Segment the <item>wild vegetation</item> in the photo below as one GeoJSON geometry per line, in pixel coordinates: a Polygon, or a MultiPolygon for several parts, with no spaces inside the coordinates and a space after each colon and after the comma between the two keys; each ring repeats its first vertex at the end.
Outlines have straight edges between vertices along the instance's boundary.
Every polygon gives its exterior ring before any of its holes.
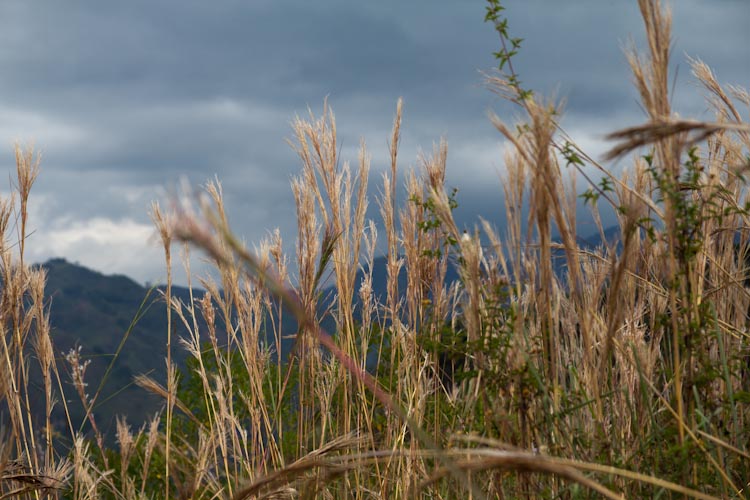
{"type": "Polygon", "coordinates": [[[670,16],[657,0],[641,0],[648,53],[627,52],[647,122],[612,133],[613,147],[607,159],[623,158],[633,162],[626,175],[614,176],[559,129],[560,106],[524,89],[511,64],[521,40],[510,37],[500,2],[490,0],[487,16],[500,34],[499,74],[487,78],[488,87],[517,104],[525,119],[514,127],[493,116],[493,124],[511,146],[504,160],[507,233],[502,235],[481,218],[472,234],[463,236],[452,217],[457,195],[444,188],[448,146],[443,142],[421,160],[421,170],[399,173],[400,101],[397,106],[390,143],[390,165],[376,201],[383,225],[366,220],[370,159],[364,143],[355,166],[339,160],[334,114],[326,106],[321,116],[295,120],[292,142],[303,167],[292,183],[298,218],[295,264],[284,253],[278,231],[251,252],[231,233],[219,183],[209,183],[202,198],[177,200],[168,212],[154,204],[152,213],[171,271],[173,244],[183,241],[202,250],[215,262],[218,280],[203,279],[190,301],[173,298],[170,279],[164,294],[168,307],[166,384],[141,375],[138,385],[164,398],[164,409],[144,428],[132,431],[124,418],[118,422],[117,447],[106,448],[91,413],[86,417],[87,435],[79,432],[80,421],[53,428],[50,417],[54,405],[66,406],[66,371],[85,407],[95,398],[86,385],[86,363],[73,351],[56,360],[44,294],[45,273],[24,261],[28,195],[39,168],[33,152],[17,150],[18,194],[0,205],[2,241],[1,370],[3,414],[8,424],[0,456],[2,497],[131,498],[608,498],[639,497],[750,498],[750,381],[747,198],[744,174],[750,167],[750,130],[736,105],[750,106],[750,96],[744,89],[721,86],[705,63],[691,60],[694,77],[701,83],[717,116],[712,123],[677,118],[670,108],[669,83],[670,16]],[[576,237],[577,175],[594,176],[600,177],[582,192],[597,222],[601,203],[614,208],[620,230],[616,241],[607,238],[597,250],[578,247],[576,237]],[[41,371],[46,405],[42,415],[30,413],[28,380],[32,364],[41,371]],[[283,307],[294,313],[297,327],[294,348],[287,360],[272,354],[281,351],[283,307]],[[383,301],[371,293],[376,249],[385,248],[388,290],[383,301]],[[176,350],[187,349],[191,360],[181,375],[173,362],[176,350]],[[320,294],[328,272],[336,284],[332,301],[320,294]],[[73,437],[69,452],[54,446],[60,434],[73,437]],[[404,175],[408,197],[397,200],[397,181],[404,175]],[[190,334],[177,339],[171,324],[183,324],[190,334]],[[335,328],[322,329],[323,315],[335,319],[335,328]],[[455,266],[461,279],[447,280],[449,266],[455,266]],[[564,259],[565,270],[559,273],[553,259],[564,259]],[[275,345],[258,342],[271,333],[275,345]]]}

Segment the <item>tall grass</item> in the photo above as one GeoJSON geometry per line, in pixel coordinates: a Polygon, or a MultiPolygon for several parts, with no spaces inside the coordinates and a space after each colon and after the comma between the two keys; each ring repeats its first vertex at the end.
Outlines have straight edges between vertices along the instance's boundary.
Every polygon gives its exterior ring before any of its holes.
{"type": "MultiPolygon", "coordinates": [[[[63,382],[54,357],[43,293],[44,273],[23,263],[28,194],[39,165],[32,153],[18,152],[18,197],[0,205],[3,290],[1,306],[3,410],[11,425],[1,457],[2,495],[128,498],[527,498],[649,497],[750,498],[750,353],[748,349],[748,201],[743,175],[750,167],[750,130],[735,103],[750,107],[747,91],[722,87],[703,61],[691,61],[694,76],[703,86],[717,117],[712,123],[678,119],[671,109],[668,85],[671,16],[656,0],[639,0],[649,47],[644,57],[631,50],[628,57],[648,122],[610,134],[614,145],[607,159],[629,158],[632,168],[618,178],[584,152],[559,128],[560,106],[520,90],[516,80],[490,76],[488,86],[517,104],[524,117],[515,127],[494,116],[493,123],[509,145],[503,186],[508,230],[502,235],[485,219],[464,235],[452,217],[457,195],[445,189],[448,147],[442,141],[415,171],[400,172],[398,153],[403,103],[397,104],[390,144],[390,168],[382,175],[378,204],[382,226],[367,220],[370,157],[364,142],[354,166],[340,159],[334,114],[326,105],[321,116],[295,119],[292,144],[303,167],[292,183],[298,222],[294,265],[285,254],[278,231],[250,251],[231,232],[219,182],[209,182],[202,197],[176,200],[173,211],[152,210],[171,271],[173,241],[200,248],[215,263],[217,280],[202,279],[190,303],[181,303],[164,290],[168,310],[190,333],[178,342],[192,357],[181,378],[172,362],[172,326],[167,331],[167,386],[142,375],[136,382],[165,399],[165,412],[134,434],[123,418],[117,425],[118,450],[107,450],[90,413],[93,442],[70,429],[73,447],[61,458],[50,416],[63,382]],[[603,178],[583,192],[598,222],[597,204],[609,203],[617,215],[619,237],[592,249],[577,244],[577,172],[590,176],[591,168],[603,178]],[[46,402],[42,416],[30,413],[28,383],[31,362],[42,371],[46,402]],[[374,295],[373,276],[380,233],[384,235],[387,295],[374,295]],[[281,357],[284,323],[295,322],[294,346],[288,359],[281,357]],[[321,296],[330,272],[336,296],[321,296]],[[397,199],[400,178],[405,179],[406,198],[397,199]],[[16,246],[6,236],[16,228],[16,246]],[[452,267],[461,278],[450,282],[452,267]]],[[[79,395],[86,405],[85,364],[72,352],[67,356],[79,395]]]]}
{"type": "Polygon", "coordinates": [[[0,472],[3,494],[7,496],[52,492],[65,486],[73,467],[69,460],[56,457],[53,446],[53,431],[51,423],[52,408],[55,403],[54,388],[60,384],[60,376],[55,363],[50,333],[48,309],[44,300],[45,274],[43,270],[30,268],[24,261],[29,193],[39,171],[39,157],[32,149],[16,146],[17,183],[14,194],[0,201],[0,277],[2,284],[2,299],[0,303],[0,355],[0,390],[3,402],[2,416],[10,429],[3,428],[0,450],[0,472]],[[34,397],[29,389],[30,372],[34,369],[40,370],[43,381],[41,415],[32,414],[31,402],[34,397]]]}

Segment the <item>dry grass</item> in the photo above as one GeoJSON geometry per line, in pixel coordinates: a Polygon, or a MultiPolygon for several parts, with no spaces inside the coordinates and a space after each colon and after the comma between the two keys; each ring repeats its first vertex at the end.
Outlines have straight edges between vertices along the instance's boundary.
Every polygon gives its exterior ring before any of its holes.
{"type": "MultiPolygon", "coordinates": [[[[178,342],[192,355],[191,370],[179,377],[172,360],[172,329],[167,329],[167,385],[141,375],[137,384],[165,399],[165,412],[134,434],[123,419],[117,423],[118,450],[106,450],[92,414],[88,414],[93,443],[68,428],[74,444],[68,457],[60,457],[50,416],[62,388],[44,300],[44,275],[23,260],[28,194],[39,167],[34,153],[18,150],[18,195],[0,205],[3,343],[0,387],[10,428],[0,453],[0,497],[58,495],[77,498],[528,498],[648,497],[743,498],[750,496],[750,401],[747,191],[742,175],[749,168],[750,130],[734,102],[750,107],[747,91],[722,87],[704,62],[692,61],[693,73],[706,90],[717,117],[711,124],[674,118],[667,90],[671,15],[655,0],[640,0],[649,48],[645,58],[631,50],[628,59],[649,121],[613,133],[610,157],[633,158],[629,172],[618,179],[577,147],[559,128],[559,105],[520,94],[501,77],[489,77],[489,87],[520,105],[525,120],[514,127],[493,116],[493,124],[513,147],[505,159],[506,235],[484,220],[464,237],[452,217],[453,199],[444,187],[448,148],[442,141],[416,172],[399,173],[398,149],[403,105],[398,101],[390,142],[390,169],[383,177],[378,201],[386,252],[387,294],[381,299],[373,294],[373,270],[379,230],[366,217],[370,162],[364,142],[354,167],[338,158],[335,117],[326,105],[321,116],[295,119],[293,144],[303,170],[292,183],[298,218],[295,264],[284,255],[278,231],[251,252],[230,232],[219,182],[209,183],[202,198],[179,200],[168,215],[155,205],[152,214],[162,240],[171,277],[173,241],[182,241],[202,249],[216,266],[218,281],[201,280],[202,294],[183,304],[172,297],[169,282],[164,295],[170,314],[190,332],[178,342]],[[585,175],[591,167],[607,180],[590,186],[590,199],[610,204],[618,215],[619,241],[584,249],[577,244],[575,176],[563,170],[566,162],[585,175]],[[46,402],[43,416],[30,413],[28,385],[31,362],[41,370],[46,402]],[[278,357],[287,309],[298,326],[289,360],[278,357]],[[331,274],[337,293],[324,312],[321,294],[327,272],[331,274]],[[407,199],[397,200],[397,179],[404,177],[407,199]],[[332,318],[336,328],[328,333],[322,326],[325,315],[332,318]],[[448,351],[459,372],[445,371],[448,351]],[[461,279],[449,283],[449,266],[455,266],[461,279]],[[15,228],[15,246],[7,241],[15,228]]],[[[85,364],[72,351],[68,356],[75,389],[87,409],[94,404],[86,389],[85,364]]],[[[604,235],[594,202],[594,219],[604,235]]]]}
{"type": "Polygon", "coordinates": [[[0,393],[4,403],[2,413],[4,421],[9,423],[9,431],[4,428],[0,440],[0,497],[5,497],[51,494],[67,486],[73,464],[66,458],[56,456],[53,442],[54,432],[51,421],[52,409],[58,403],[55,389],[62,384],[54,358],[53,342],[50,336],[49,315],[44,296],[45,274],[43,270],[29,267],[24,261],[29,193],[39,170],[39,157],[30,147],[26,149],[16,146],[17,179],[16,193],[0,203],[0,279],[3,283],[0,304],[0,357],[0,393]],[[42,394],[45,403],[34,408],[43,408],[41,415],[32,413],[31,402],[40,395],[29,389],[30,370],[39,370],[43,381],[42,394]]]}

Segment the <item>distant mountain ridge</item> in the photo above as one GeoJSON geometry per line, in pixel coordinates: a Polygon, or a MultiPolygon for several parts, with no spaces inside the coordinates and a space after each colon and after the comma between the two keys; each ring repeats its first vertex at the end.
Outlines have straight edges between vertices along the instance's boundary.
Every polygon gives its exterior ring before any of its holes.
{"type": "MultiPolygon", "coordinates": [[[[58,362],[64,384],[69,382],[68,369],[63,358],[67,352],[80,346],[82,358],[91,361],[86,373],[89,395],[93,397],[123,339],[124,344],[113,364],[94,409],[97,421],[103,432],[114,429],[115,415],[127,415],[129,422],[138,426],[159,409],[163,402],[133,384],[133,376],[146,373],[163,382],[165,372],[167,315],[166,306],[158,289],[149,289],[122,275],[108,276],[56,257],[41,265],[47,272],[46,295],[50,301],[50,320],[52,340],[56,350],[61,356],[58,362]]],[[[80,422],[85,412],[70,384],[64,387],[74,422],[80,422]]],[[[173,295],[187,301],[190,293],[185,288],[173,287],[173,295]]],[[[186,356],[182,348],[173,349],[177,362],[183,363],[186,356]]],[[[175,322],[175,337],[187,334],[183,326],[175,322]]]]}

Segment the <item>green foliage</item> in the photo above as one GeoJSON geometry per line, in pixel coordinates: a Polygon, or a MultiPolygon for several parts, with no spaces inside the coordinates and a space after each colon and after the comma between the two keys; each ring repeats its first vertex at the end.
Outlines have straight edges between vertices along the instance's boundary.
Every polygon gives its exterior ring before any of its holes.
{"type": "MultiPolygon", "coordinates": [[[[268,363],[266,373],[262,381],[265,400],[269,403],[269,407],[274,409],[273,416],[282,432],[281,440],[283,455],[291,460],[296,452],[297,436],[297,402],[296,393],[298,386],[299,371],[297,365],[268,363]],[[280,374],[289,378],[285,392],[278,383],[280,374]]],[[[249,425],[252,420],[251,410],[241,396],[250,392],[250,381],[248,372],[240,353],[236,350],[222,351],[219,361],[214,355],[211,343],[204,343],[202,356],[203,368],[206,373],[213,374],[220,372],[228,373],[227,377],[231,378],[235,397],[232,403],[232,412],[238,420],[249,425]]],[[[193,413],[202,426],[210,427],[210,419],[215,417],[208,405],[213,395],[209,394],[213,387],[206,388],[200,374],[200,367],[197,358],[190,357],[182,374],[177,396],[193,413]]],[[[197,437],[198,423],[176,412],[175,421],[175,428],[180,435],[197,437]]]]}
{"type": "MultiPolygon", "coordinates": [[[[441,246],[433,249],[427,249],[423,251],[423,256],[438,259],[442,257],[446,249],[450,247],[455,249],[458,243],[456,239],[446,230],[442,227],[442,223],[438,217],[435,204],[435,200],[429,196],[425,199],[421,199],[418,195],[413,195],[409,200],[422,209],[427,215],[426,219],[418,223],[418,228],[425,234],[429,234],[440,229],[439,239],[443,242],[441,246]]],[[[458,188],[453,188],[448,196],[449,207],[451,211],[455,210],[458,206],[457,198],[458,188]]]]}
{"type": "Polygon", "coordinates": [[[508,29],[508,19],[503,15],[505,8],[499,0],[487,0],[486,13],[484,20],[493,24],[500,38],[501,44],[501,48],[492,54],[498,62],[498,68],[502,73],[507,66],[509,73],[507,77],[509,85],[516,90],[519,100],[522,101],[533,96],[533,91],[522,88],[522,84],[513,68],[512,58],[517,55],[524,38],[510,37],[508,29]]]}

